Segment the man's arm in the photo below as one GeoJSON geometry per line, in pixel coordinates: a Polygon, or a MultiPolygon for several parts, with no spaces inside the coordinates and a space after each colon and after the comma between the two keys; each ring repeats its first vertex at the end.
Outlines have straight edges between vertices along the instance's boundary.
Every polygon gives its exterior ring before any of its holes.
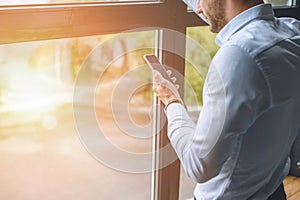
{"type": "Polygon", "coordinates": [[[221,49],[215,57],[210,67],[204,87],[203,96],[203,106],[196,127],[181,104],[172,104],[167,108],[167,113],[169,125],[168,130],[168,135],[173,146],[178,155],[185,170],[190,177],[198,183],[205,182],[219,173],[221,169],[236,158],[237,154],[237,150],[241,144],[241,137],[248,129],[259,115],[265,111],[270,105],[270,96],[268,86],[265,78],[252,58],[243,50],[236,46],[230,46],[221,49]]]}

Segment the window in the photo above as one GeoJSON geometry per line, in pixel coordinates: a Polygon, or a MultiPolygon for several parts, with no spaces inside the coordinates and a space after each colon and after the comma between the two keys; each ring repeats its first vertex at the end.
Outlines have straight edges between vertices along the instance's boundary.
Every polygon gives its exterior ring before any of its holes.
{"type": "Polygon", "coordinates": [[[293,0],[265,0],[266,3],[270,3],[274,6],[276,7],[277,6],[292,6],[296,5],[295,3],[297,2],[293,0]]]}
{"type": "MultiPolygon", "coordinates": [[[[215,54],[218,49],[218,46],[214,42],[216,34],[210,33],[208,26],[197,26],[187,28],[187,40],[193,40],[196,45],[190,45],[187,41],[186,50],[185,77],[186,81],[185,86],[185,94],[184,98],[188,109],[188,113],[196,124],[202,105],[202,91],[204,82],[209,65],[212,58],[215,54]]],[[[188,178],[182,167],[181,167],[180,180],[180,189],[179,187],[180,200],[191,198],[196,184],[188,178]]]]}
{"type": "Polygon", "coordinates": [[[300,3],[299,0],[289,0],[285,1],[271,0],[268,2],[270,2],[274,5],[275,9],[275,12],[276,16],[283,17],[293,17],[299,19],[300,19],[299,13],[300,9],[299,4],[300,3]]]}
{"type": "Polygon", "coordinates": [[[2,178],[0,182],[3,188],[7,188],[0,193],[0,199],[19,199],[21,194],[23,199],[144,199],[151,199],[152,144],[153,140],[151,136],[152,126],[150,122],[149,109],[153,103],[152,91],[149,82],[151,73],[147,67],[143,65],[142,54],[154,52],[149,48],[155,46],[155,31],[147,31],[124,34],[96,36],[1,45],[1,62],[0,66],[1,110],[0,169],[7,172],[2,178]],[[130,152],[129,155],[146,154],[139,160],[131,160],[127,157],[122,157],[122,152],[130,152]],[[101,153],[93,152],[91,140],[95,142],[101,153]],[[130,98],[124,98],[123,93],[117,90],[125,90],[130,92],[130,98]],[[99,128],[107,140],[97,136],[99,128]],[[138,87],[130,91],[129,88],[135,83],[139,83],[138,87]],[[96,157],[102,164],[93,160],[92,156],[96,157]],[[115,99],[116,106],[111,104],[111,99],[115,99]],[[119,166],[117,162],[124,158],[123,162],[119,166]],[[122,102],[129,108],[127,113],[122,102]],[[116,187],[120,188],[121,192],[116,192],[116,187]],[[96,112],[95,118],[90,114],[96,112]],[[113,97],[113,93],[121,98],[113,97]],[[129,104],[124,99],[130,100],[129,104]],[[89,155],[85,149],[89,150],[89,155]]]}
{"type": "MultiPolygon", "coordinates": [[[[82,3],[86,4],[93,3],[102,3],[106,2],[107,3],[126,2],[137,2],[142,0],[12,0],[14,1],[8,0],[2,0],[0,3],[0,5],[4,6],[21,5],[40,5],[58,4],[62,4],[79,3],[83,4],[82,3]]],[[[159,0],[143,0],[143,2],[148,2],[146,1],[152,2],[157,1],[159,0]]]]}
{"type": "MultiPolygon", "coordinates": [[[[188,80],[193,74],[193,66],[185,62],[184,55],[188,56],[194,53],[186,49],[186,34],[195,40],[201,39],[194,30],[206,33],[208,28],[198,27],[205,25],[197,16],[190,12],[186,12],[186,6],[180,1],[132,1],[108,3],[103,1],[18,1],[1,2],[0,13],[1,36],[0,41],[0,100],[1,104],[0,113],[1,120],[0,129],[0,168],[4,173],[0,182],[4,192],[0,193],[1,199],[69,199],[121,199],[167,199],[174,200],[188,197],[193,186],[184,188],[187,181],[186,177],[180,177],[180,165],[172,149],[162,151],[170,145],[166,135],[165,120],[153,97],[149,83],[149,71],[142,59],[143,53],[156,53],[164,64],[170,66],[182,75],[185,70],[188,80]],[[105,140],[109,141],[113,148],[135,155],[130,162],[125,156],[120,159],[113,159],[119,156],[118,152],[107,150],[105,140]],[[112,135],[102,134],[103,140],[99,140],[96,129],[112,135]],[[136,82],[140,87],[135,87],[129,94],[125,92],[136,82]],[[150,153],[140,162],[135,159],[146,153],[150,153]],[[102,162],[101,154],[110,161],[100,164],[97,160],[102,162]],[[115,49],[128,50],[128,53],[116,52],[115,49]],[[122,123],[124,118],[129,121],[129,125],[122,123]],[[185,36],[177,38],[177,33],[185,36]],[[72,107],[73,101],[78,106],[72,107]],[[81,135],[76,135],[78,128],[81,135]],[[126,135],[123,133],[139,133],[126,135]],[[133,168],[139,173],[133,173],[133,168]],[[164,163],[165,159],[171,162],[164,163]],[[138,132],[132,131],[134,127],[138,132]],[[84,145],[89,152],[85,151],[84,145]]],[[[189,101],[190,93],[185,93],[190,110],[196,117],[201,103],[201,96],[189,101]]],[[[299,16],[299,8],[295,6],[288,8],[280,8],[276,10],[278,16],[299,16]]],[[[190,80],[190,88],[201,91],[201,88],[193,88],[193,84],[190,80]]],[[[205,76],[206,64],[201,75],[205,76]]],[[[209,55],[213,56],[213,51],[209,51],[209,55]]]]}
{"type": "MultiPolygon", "coordinates": [[[[153,153],[169,143],[161,133],[154,137],[151,133],[151,109],[153,102],[151,88],[147,82],[134,90],[125,98],[113,96],[109,93],[119,94],[128,89],[132,83],[149,80],[149,71],[141,56],[146,53],[157,53],[165,64],[173,61],[173,56],[159,48],[174,45],[173,41],[167,39],[165,32],[162,28],[174,28],[173,16],[169,15],[166,10],[176,10],[184,4],[163,3],[141,4],[130,3],[126,5],[116,4],[112,5],[102,4],[96,5],[40,6],[36,5],[32,6],[2,7],[0,10],[1,26],[5,27],[1,31],[1,96],[2,108],[1,113],[3,121],[1,128],[1,169],[8,172],[1,182],[8,189],[0,194],[3,198],[16,199],[21,195],[26,199],[70,199],[118,199],[122,198],[135,199],[167,199],[171,194],[164,192],[167,186],[172,191],[178,191],[178,181],[172,181],[179,176],[166,176],[166,174],[179,168],[179,163],[173,161],[163,169],[164,164],[160,163],[158,156],[153,161],[153,153]],[[142,154],[149,153],[142,160],[128,161],[127,157],[121,157],[108,149],[112,147],[140,158],[142,154]],[[127,116],[132,126],[113,122],[124,122],[122,118],[115,121],[114,117],[119,116],[127,105],[127,116]],[[111,135],[103,135],[112,145],[108,146],[97,138],[96,128],[111,135]],[[141,129],[149,128],[141,135],[136,135],[130,130],[130,135],[120,135],[133,127],[141,129]],[[120,56],[113,50],[126,48],[137,49],[120,56]],[[103,153],[109,161],[99,164],[100,157],[103,153]],[[127,68],[130,66],[141,66],[137,69],[127,68]],[[76,128],[80,130],[80,138],[76,134],[76,128]],[[103,71],[105,64],[112,65],[103,71]],[[98,48],[99,43],[104,43],[104,47],[98,48]],[[119,106],[123,99],[125,107],[119,106]],[[110,57],[115,58],[114,62],[110,62],[110,57]],[[128,63],[120,68],[120,63],[128,63]],[[157,165],[159,170],[152,172],[157,165]],[[113,112],[109,112],[113,103],[113,112]],[[78,106],[72,107],[73,101],[78,106]],[[84,145],[91,154],[84,150],[84,145]],[[98,146],[93,150],[93,144],[98,146]],[[121,192],[115,192],[118,187],[121,192]],[[149,18],[140,16],[154,16],[149,18]],[[114,111],[119,114],[114,116],[114,111]]],[[[161,122],[159,118],[159,110],[154,118],[155,126],[161,122]]],[[[174,192],[172,198],[178,198],[178,192],[174,192]]],[[[157,151],[157,155],[163,156],[163,152],[157,151]]],[[[185,60],[181,59],[181,69],[185,60]]],[[[156,130],[166,131],[154,126],[156,130]]],[[[184,13],[184,17],[190,17],[184,13]]]]}

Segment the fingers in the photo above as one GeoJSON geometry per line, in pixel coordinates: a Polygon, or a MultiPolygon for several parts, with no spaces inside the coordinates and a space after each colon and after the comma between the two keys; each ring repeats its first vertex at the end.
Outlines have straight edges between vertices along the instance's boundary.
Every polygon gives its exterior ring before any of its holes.
{"type": "Polygon", "coordinates": [[[173,75],[172,74],[172,71],[170,70],[168,70],[166,71],[169,76],[173,75]]]}
{"type": "Polygon", "coordinates": [[[162,90],[162,86],[158,84],[153,84],[153,90],[159,97],[160,95],[162,90]]]}
{"type": "Polygon", "coordinates": [[[153,73],[153,83],[156,84],[161,84],[163,81],[163,77],[162,76],[158,71],[154,70],[153,73]]]}
{"type": "Polygon", "coordinates": [[[177,77],[171,77],[172,82],[175,83],[177,79],[175,78],[177,77]]]}
{"type": "Polygon", "coordinates": [[[154,80],[155,79],[159,78],[160,75],[161,77],[161,74],[156,70],[153,70],[152,72],[154,80]]]}
{"type": "MultiPolygon", "coordinates": [[[[159,71],[154,70],[153,73],[153,91],[155,87],[156,89],[158,85],[159,86],[165,86],[169,85],[166,83],[170,81],[168,81],[162,77],[162,76],[159,71]]],[[[172,84],[174,84],[175,88],[178,90],[180,88],[179,84],[176,84],[177,78],[175,77],[171,77],[172,84]]],[[[169,76],[170,74],[171,76],[172,72],[173,71],[169,70],[167,72],[169,76]]]]}
{"type": "Polygon", "coordinates": [[[177,79],[176,77],[171,77],[172,73],[172,71],[170,70],[168,70],[166,71],[172,82],[175,83],[177,79]]]}

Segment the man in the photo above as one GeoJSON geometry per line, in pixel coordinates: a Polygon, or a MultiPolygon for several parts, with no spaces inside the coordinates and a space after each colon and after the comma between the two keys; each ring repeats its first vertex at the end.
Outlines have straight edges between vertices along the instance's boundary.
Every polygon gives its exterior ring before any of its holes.
{"type": "Polygon", "coordinates": [[[197,184],[194,194],[195,199],[203,199],[242,200],[251,199],[260,200],[273,199],[280,200],[286,198],[282,183],[289,170],[289,153],[292,145],[300,129],[300,22],[292,18],[279,19],[275,18],[270,4],[264,4],[262,0],[199,0],[197,13],[202,13],[207,20],[211,31],[217,33],[216,43],[221,47],[213,59],[205,82],[203,96],[203,106],[196,126],[189,117],[185,109],[174,84],[164,79],[158,72],[154,72],[154,81],[153,90],[164,104],[168,121],[168,136],[186,172],[197,184]]]}

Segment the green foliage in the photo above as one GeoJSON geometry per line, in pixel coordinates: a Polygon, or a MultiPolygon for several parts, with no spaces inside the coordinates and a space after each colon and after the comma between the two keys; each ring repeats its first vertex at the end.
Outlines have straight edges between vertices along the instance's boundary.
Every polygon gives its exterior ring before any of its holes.
{"type": "Polygon", "coordinates": [[[187,63],[186,62],[185,74],[186,80],[185,84],[184,88],[185,86],[184,92],[185,90],[185,103],[188,105],[202,105],[202,94],[204,81],[204,77],[201,77],[201,75],[199,73],[191,64],[187,63]]]}
{"type": "Polygon", "coordinates": [[[210,32],[208,26],[203,27],[198,27],[188,28],[187,33],[187,37],[193,40],[199,44],[193,48],[187,48],[186,56],[185,75],[186,82],[185,87],[185,100],[186,104],[191,105],[196,105],[194,104],[202,105],[202,96],[203,86],[206,74],[212,58],[215,54],[217,52],[218,48],[214,41],[216,35],[210,32]],[[196,96],[197,100],[194,100],[194,96],[196,96]],[[191,64],[194,63],[194,65],[191,64]]]}
{"type": "Polygon", "coordinates": [[[216,34],[215,34],[211,32],[210,31],[208,26],[203,26],[199,27],[195,27],[189,28],[187,30],[187,37],[191,38],[199,43],[203,48],[209,54],[211,58],[214,56],[218,49],[218,46],[215,44],[215,40],[216,34]]]}
{"type": "MultiPolygon", "coordinates": [[[[152,75],[150,71],[146,66],[142,56],[145,54],[154,53],[155,36],[155,32],[151,31],[147,31],[143,32],[137,32],[123,33],[120,35],[110,35],[98,36],[99,50],[96,57],[101,57],[101,60],[97,62],[91,58],[91,63],[87,63],[92,66],[97,66],[97,69],[104,68],[101,61],[113,59],[113,52],[115,48],[121,48],[120,46],[115,46],[116,42],[122,44],[123,51],[126,52],[123,56],[124,58],[122,67],[108,67],[105,72],[112,79],[120,78],[123,74],[133,70],[135,72],[131,75],[133,81],[150,82],[152,75]],[[132,47],[134,47],[135,51],[131,52],[126,51],[132,47]],[[140,67],[145,65],[145,68],[135,69],[140,67]]],[[[191,47],[187,46],[186,52],[185,75],[186,82],[185,86],[185,100],[188,105],[202,105],[202,91],[205,78],[211,59],[215,54],[219,48],[215,45],[215,35],[210,32],[208,26],[203,26],[201,27],[187,28],[187,41],[193,40],[195,45],[191,47]]],[[[73,71],[75,76],[77,75],[81,66],[87,57],[96,45],[94,40],[89,41],[84,38],[82,39],[75,39],[71,41],[71,62],[73,71]]],[[[142,95],[145,102],[153,101],[153,93],[151,84],[139,90],[138,94],[142,95]]]]}

